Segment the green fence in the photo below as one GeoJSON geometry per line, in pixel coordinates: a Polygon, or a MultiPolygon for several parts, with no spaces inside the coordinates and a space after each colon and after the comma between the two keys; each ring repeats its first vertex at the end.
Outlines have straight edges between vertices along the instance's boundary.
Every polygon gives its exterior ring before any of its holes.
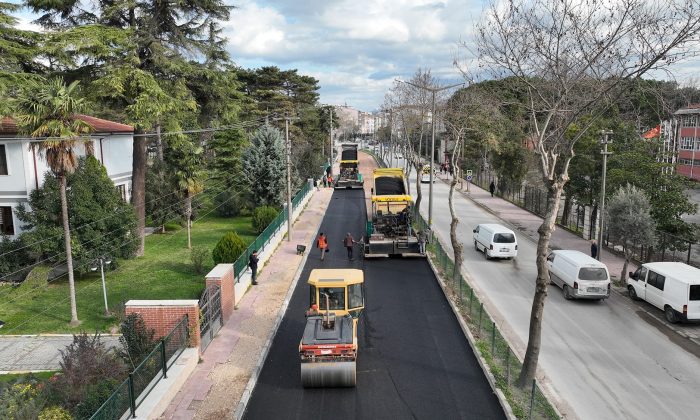
{"type": "MultiPolygon", "coordinates": [[[[246,270],[249,258],[253,251],[259,251],[269,244],[270,240],[287,221],[287,212],[285,208],[277,216],[267,227],[248,247],[234,263],[234,271],[235,281],[238,282],[241,276],[246,270]]],[[[301,202],[312,189],[310,182],[306,182],[299,192],[292,198],[292,207],[293,211],[297,209],[301,202]]]]}
{"type": "MultiPolygon", "coordinates": [[[[475,344],[496,380],[496,386],[502,390],[516,417],[522,419],[559,419],[556,411],[543,394],[535,380],[525,388],[518,388],[515,384],[523,364],[513,352],[496,324],[461,273],[455,273],[455,266],[453,260],[453,255],[448,253],[437,238],[433,238],[427,246],[429,256],[445,281],[449,298],[455,303],[468,326],[475,340],[475,344]]],[[[419,215],[416,224],[416,229],[427,230],[427,222],[419,215]]]]}
{"type": "Polygon", "coordinates": [[[167,378],[167,372],[179,357],[187,346],[189,341],[188,317],[186,314],[171,331],[167,336],[163,338],[151,352],[117,388],[90,419],[99,420],[117,420],[125,417],[135,417],[136,410],[161,378],[167,378]]]}

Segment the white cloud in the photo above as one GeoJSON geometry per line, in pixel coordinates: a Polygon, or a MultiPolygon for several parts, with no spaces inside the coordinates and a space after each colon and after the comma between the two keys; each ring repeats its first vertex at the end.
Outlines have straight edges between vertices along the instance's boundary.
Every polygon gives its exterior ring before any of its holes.
{"type": "Polygon", "coordinates": [[[229,42],[230,47],[239,54],[251,56],[263,56],[274,53],[286,44],[285,30],[286,26],[285,18],[276,10],[270,7],[261,7],[253,2],[249,1],[238,5],[232,13],[232,19],[222,25],[229,42]]]}

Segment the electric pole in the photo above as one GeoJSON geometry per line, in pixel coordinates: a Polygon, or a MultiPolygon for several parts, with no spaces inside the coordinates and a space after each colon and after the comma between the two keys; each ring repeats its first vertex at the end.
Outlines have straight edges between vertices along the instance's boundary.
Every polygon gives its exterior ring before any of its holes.
{"type": "Polygon", "coordinates": [[[286,176],[287,202],[287,223],[288,227],[287,240],[291,242],[292,230],[292,216],[293,212],[292,205],[292,200],[291,193],[292,195],[291,182],[291,143],[289,137],[289,124],[291,120],[297,120],[300,118],[292,118],[285,114],[285,148],[287,172],[286,176]]]}
{"type": "Polygon", "coordinates": [[[600,142],[603,146],[603,150],[600,151],[603,156],[602,181],[600,204],[599,217],[598,245],[597,258],[600,262],[601,258],[603,241],[604,219],[605,201],[606,183],[607,161],[607,156],[613,153],[608,151],[608,144],[613,142],[607,138],[610,135],[614,133],[610,130],[601,130],[602,137],[600,142]]]}

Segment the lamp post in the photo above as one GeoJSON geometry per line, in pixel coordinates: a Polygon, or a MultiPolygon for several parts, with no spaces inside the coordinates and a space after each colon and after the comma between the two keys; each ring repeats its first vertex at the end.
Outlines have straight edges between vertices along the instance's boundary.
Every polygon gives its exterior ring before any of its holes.
{"type": "Polygon", "coordinates": [[[610,130],[601,130],[601,143],[603,147],[601,154],[603,157],[602,180],[600,204],[600,208],[598,238],[598,245],[597,260],[601,260],[604,223],[605,199],[606,183],[607,161],[607,156],[613,153],[608,151],[608,144],[612,143],[612,140],[607,137],[614,133],[610,130]]]}
{"type": "MultiPolygon", "coordinates": [[[[104,311],[105,316],[109,316],[110,314],[108,307],[105,278],[104,273],[104,264],[111,264],[112,261],[107,259],[106,257],[100,256],[98,259],[100,266],[101,277],[103,293],[104,302],[105,308],[105,313],[104,311]]],[[[96,271],[98,267],[93,267],[91,271],[96,271]]]]}
{"type": "Polygon", "coordinates": [[[464,85],[464,82],[442,87],[432,87],[424,85],[420,85],[406,81],[397,80],[397,81],[408,84],[417,88],[426,90],[432,93],[431,129],[431,145],[430,168],[429,197],[428,227],[432,227],[433,192],[434,172],[435,142],[435,122],[436,118],[435,103],[435,93],[448,89],[464,85]]]}

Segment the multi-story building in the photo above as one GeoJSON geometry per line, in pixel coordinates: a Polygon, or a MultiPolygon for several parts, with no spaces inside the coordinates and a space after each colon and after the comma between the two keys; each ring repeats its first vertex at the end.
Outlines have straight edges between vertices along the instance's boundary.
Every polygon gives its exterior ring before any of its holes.
{"type": "MultiPolygon", "coordinates": [[[[31,147],[36,140],[19,135],[16,124],[11,118],[5,117],[0,120],[0,233],[13,237],[22,231],[15,214],[15,208],[21,203],[26,203],[31,192],[43,185],[44,175],[49,169],[45,160],[36,147],[31,147]]],[[[89,116],[81,115],[77,117],[91,125],[94,130],[87,141],[92,145],[91,149],[94,155],[105,167],[109,176],[124,200],[129,200],[131,193],[133,137],[134,130],[131,126],[89,116]]],[[[87,153],[84,143],[79,142],[75,149],[79,156],[83,156],[87,153]]]]}
{"type": "Polygon", "coordinates": [[[672,131],[675,135],[669,140],[674,142],[668,146],[677,148],[676,165],[676,171],[681,174],[693,180],[700,181],[700,104],[694,104],[678,110],[674,114],[674,122],[672,131]]]}

